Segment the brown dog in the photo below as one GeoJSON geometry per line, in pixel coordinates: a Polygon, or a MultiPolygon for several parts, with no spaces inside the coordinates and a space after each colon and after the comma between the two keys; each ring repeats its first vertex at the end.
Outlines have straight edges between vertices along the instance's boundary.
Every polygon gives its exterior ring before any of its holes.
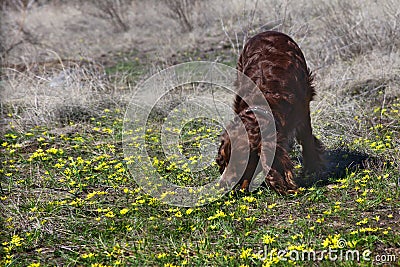
{"type": "Polygon", "coordinates": [[[234,111],[238,115],[235,121],[229,125],[221,136],[221,143],[216,161],[220,168],[223,183],[241,178],[239,183],[242,189],[246,189],[253,178],[263,169],[266,176],[265,182],[277,192],[283,194],[296,192],[297,188],[293,175],[293,164],[288,154],[294,136],[302,147],[303,161],[306,172],[315,172],[323,169],[324,165],[323,155],[324,149],[322,144],[312,133],[309,104],[315,94],[313,86],[313,77],[307,66],[302,52],[296,43],[288,36],[280,32],[268,31],[256,35],[247,42],[237,64],[237,69],[252,80],[258,87],[252,86],[238,75],[237,83],[237,93],[234,103],[234,111]],[[263,97],[267,100],[269,107],[256,99],[257,93],[253,90],[261,90],[263,97]],[[275,124],[276,131],[261,130],[259,125],[268,125],[262,129],[270,129],[271,124],[275,124]],[[228,166],[230,163],[231,153],[235,153],[236,161],[232,162],[235,166],[228,166]],[[273,149],[275,149],[275,157],[271,160],[271,150],[273,156],[273,149]],[[238,129],[244,125],[245,132],[238,129]],[[272,114],[268,111],[272,109],[272,114]],[[243,152],[243,157],[239,154],[243,152]],[[248,103],[252,103],[250,107],[248,103]]]}

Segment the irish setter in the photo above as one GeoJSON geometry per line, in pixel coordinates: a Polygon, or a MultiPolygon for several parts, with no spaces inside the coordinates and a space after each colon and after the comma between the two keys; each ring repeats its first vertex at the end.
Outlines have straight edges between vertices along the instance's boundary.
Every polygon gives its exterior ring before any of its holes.
{"type": "Polygon", "coordinates": [[[237,69],[253,81],[253,87],[243,80],[239,74],[236,83],[238,91],[234,103],[234,110],[238,117],[225,129],[221,137],[221,142],[216,161],[219,166],[222,176],[221,181],[226,184],[240,177],[239,184],[242,189],[247,189],[252,179],[263,170],[266,176],[265,181],[271,188],[281,194],[293,193],[297,191],[298,187],[294,180],[293,170],[294,166],[288,153],[295,137],[302,148],[303,163],[305,171],[312,173],[322,170],[325,164],[323,159],[324,149],[322,144],[312,133],[309,104],[315,94],[313,83],[313,76],[307,66],[303,53],[297,44],[288,36],[282,33],[273,31],[266,31],[251,38],[245,46],[238,60],[237,69]],[[254,90],[261,90],[263,96],[268,101],[269,107],[256,99],[257,95],[254,90]],[[267,132],[262,134],[259,125],[266,125],[267,132]],[[232,162],[231,155],[235,153],[236,160],[232,162]],[[239,130],[240,125],[244,126],[245,132],[239,130]],[[275,148],[275,157],[271,159],[272,154],[275,148]],[[251,107],[248,103],[253,103],[251,107]]]}

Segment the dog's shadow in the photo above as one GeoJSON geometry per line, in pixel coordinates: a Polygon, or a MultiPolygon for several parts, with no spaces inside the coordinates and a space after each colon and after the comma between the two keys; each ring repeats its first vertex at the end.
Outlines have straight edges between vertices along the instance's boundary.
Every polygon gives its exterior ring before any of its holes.
{"type": "Polygon", "coordinates": [[[326,163],[326,168],[324,171],[317,173],[307,173],[301,172],[297,175],[295,180],[298,185],[306,188],[314,186],[323,186],[334,183],[338,179],[345,177],[348,172],[360,169],[364,169],[368,166],[371,161],[375,161],[375,158],[365,153],[357,151],[352,151],[346,148],[336,148],[338,149],[328,150],[325,153],[326,163]]]}

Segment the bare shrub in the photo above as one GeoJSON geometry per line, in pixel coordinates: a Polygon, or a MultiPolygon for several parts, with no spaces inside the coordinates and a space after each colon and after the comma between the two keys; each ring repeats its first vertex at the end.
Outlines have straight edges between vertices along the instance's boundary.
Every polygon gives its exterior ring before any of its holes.
{"type": "Polygon", "coordinates": [[[251,0],[244,2],[236,1],[232,1],[232,5],[236,5],[236,8],[230,10],[231,16],[226,17],[227,12],[223,11],[220,15],[220,22],[222,29],[230,43],[233,52],[238,55],[249,37],[263,31],[274,30],[289,34],[293,25],[293,19],[291,14],[294,8],[292,3],[288,1],[268,1],[251,0]]]}
{"type": "Polygon", "coordinates": [[[14,50],[25,44],[40,47],[47,47],[41,41],[40,35],[29,28],[29,22],[27,22],[27,18],[28,14],[37,1],[33,0],[6,0],[1,3],[0,15],[2,19],[0,25],[0,59],[7,61],[9,54],[14,50]]]}
{"type": "MultiPolygon", "coordinates": [[[[120,31],[124,32],[130,29],[127,13],[131,7],[132,3],[132,0],[95,0],[90,3],[95,7],[96,11],[90,12],[89,14],[96,17],[103,19],[110,22],[114,27],[116,31],[120,31]]],[[[83,12],[86,12],[86,9],[82,9],[83,12]]]]}
{"type": "Polygon", "coordinates": [[[192,31],[194,27],[192,17],[193,12],[194,8],[198,5],[200,1],[198,0],[166,0],[164,3],[168,10],[164,14],[168,17],[173,19],[178,22],[181,27],[183,32],[187,32],[192,31]]]}
{"type": "MultiPolygon", "coordinates": [[[[222,30],[229,41],[232,51],[235,55],[239,55],[241,49],[243,49],[245,43],[249,36],[255,33],[256,24],[255,20],[257,16],[257,11],[259,8],[259,1],[257,0],[253,3],[249,3],[241,8],[239,8],[240,12],[234,20],[230,19],[230,23],[226,23],[226,19],[224,19],[221,15],[220,22],[222,30]]],[[[238,12],[238,10],[235,11],[238,12]]]]}
{"type": "Polygon", "coordinates": [[[0,0],[0,9],[3,10],[11,10],[22,11],[31,8],[36,1],[37,0],[0,0]]]}

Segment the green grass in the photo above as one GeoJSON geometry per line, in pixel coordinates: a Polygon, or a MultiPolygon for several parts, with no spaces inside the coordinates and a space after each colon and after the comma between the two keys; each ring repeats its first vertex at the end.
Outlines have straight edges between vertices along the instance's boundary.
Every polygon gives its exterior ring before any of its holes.
{"type": "Polygon", "coordinates": [[[147,58],[139,53],[140,52],[132,48],[132,51],[125,53],[120,52],[113,56],[115,58],[111,60],[111,62],[107,62],[106,66],[105,71],[108,77],[109,77],[113,80],[117,80],[117,81],[121,79],[121,77],[125,77],[125,83],[131,83],[136,84],[139,78],[144,75],[147,71],[146,62],[147,62],[147,58]],[[113,63],[112,61],[117,61],[113,63]]]}
{"type": "MultiPolygon", "coordinates": [[[[398,140],[398,132],[391,130],[391,125],[400,119],[397,109],[400,102],[396,101],[382,114],[388,123],[383,122],[371,130],[373,139],[358,139],[348,146],[354,149],[364,149],[382,160],[364,169],[354,170],[327,186],[306,188],[298,195],[282,197],[264,187],[253,193],[233,192],[210,204],[202,207],[184,208],[169,206],[146,194],[135,184],[133,176],[128,170],[131,159],[124,158],[121,142],[123,115],[122,110],[104,110],[103,115],[84,125],[70,125],[78,130],[62,134],[40,126],[23,132],[10,129],[0,140],[1,153],[0,244],[0,265],[5,266],[69,265],[100,266],[134,265],[139,266],[267,266],[273,263],[283,266],[294,264],[308,266],[310,261],[291,261],[289,257],[277,257],[278,250],[301,251],[314,250],[319,258],[323,250],[336,249],[345,253],[348,249],[362,251],[371,250],[371,260],[380,255],[396,255],[395,261],[399,263],[400,237],[399,233],[400,207],[397,163],[384,159],[399,152],[394,140],[398,140]],[[342,249],[338,247],[338,239],[347,241],[342,249]]],[[[192,136],[208,137],[203,124],[191,122],[185,126],[182,139],[193,140],[192,136]]],[[[324,259],[317,261],[320,266],[336,266],[375,265],[374,261],[331,261],[324,259]]],[[[171,175],[165,166],[157,169],[161,175],[171,175]]],[[[372,107],[370,116],[379,116],[383,113],[372,107]]],[[[189,142],[187,153],[198,153],[190,148],[194,142],[189,142]]],[[[196,182],[183,179],[183,183],[196,182]]]]}
{"type": "MultiPolygon", "coordinates": [[[[125,82],[128,83],[135,84],[147,73],[148,69],[149,58],[138,51],[134,49],[127,53],[118,53],[114,56],[116,61],[116,62],[106,62],[105,73],[112,79],[121,80],[121,76],[125,78],[125,82]]],[[[198,49],[188,51],[178,52],[169,59],[174,64],[195,61],[215,61],[217,56],[217,61],[231,67],[235,68],[236,66],[237,59],[230,54],[228,50],[214,51],[202,51],[198,49]]]]}

